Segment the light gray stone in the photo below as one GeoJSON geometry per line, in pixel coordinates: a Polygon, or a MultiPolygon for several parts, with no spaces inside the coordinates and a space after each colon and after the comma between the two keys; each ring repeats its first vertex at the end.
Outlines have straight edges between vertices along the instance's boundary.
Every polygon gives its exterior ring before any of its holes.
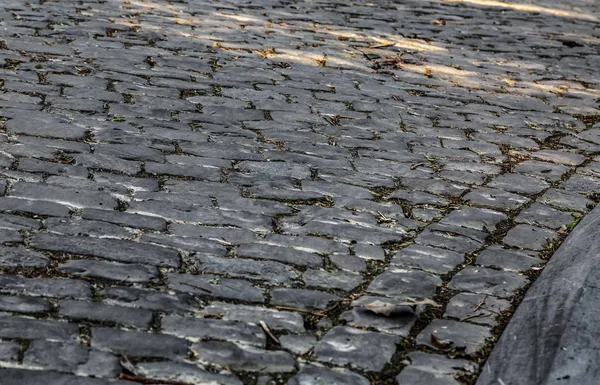
{"type": "Polygon", "coordinates": [[[446,320],[434,319],[429,325],[418,334],[416,341],[419,344],[427,346],[434,349],[441,350],[459,349],[470,355],[475,354],[483,348],[487,339],[492,337],[490,330],[488,327],[450,320],[446,320]]]}
{"type": "Polygon", "coordinates": [[[378,333],[365,331],[345,326],[337,326],[330,330],[317,344],[314,350],[316,359],[336,365],[341,366],[349,365],[353,367],[371,371],[380,371],[396,351],[396,344],[400,341],[399,337],[378,333]]]}

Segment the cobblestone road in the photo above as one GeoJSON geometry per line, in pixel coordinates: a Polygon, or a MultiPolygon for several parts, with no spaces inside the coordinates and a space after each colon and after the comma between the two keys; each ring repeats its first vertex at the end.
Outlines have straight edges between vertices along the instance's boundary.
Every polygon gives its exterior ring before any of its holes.
{"type": "Polygon", "coordinates": [[[350,384],[450,385],[474,383],[479,369],[526,288],[577,221],[596,204],[600,190],[600,72],[598,8],[593,0],[504,2],[492,0],[393,1],[267,0],[244,1],[162,0],[3,0],[0,12],[1,111],[0,178],[0,385],[109,384],[350,384]]]}

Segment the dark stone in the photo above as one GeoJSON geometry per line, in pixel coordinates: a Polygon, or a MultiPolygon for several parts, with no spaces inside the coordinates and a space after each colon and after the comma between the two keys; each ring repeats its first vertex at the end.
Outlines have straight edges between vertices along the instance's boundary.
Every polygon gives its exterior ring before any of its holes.
{"type": "Polygon", "coordinates": [[[503,240],[503,243],[509,246],[525,249],[536,250],[542,250],[558,238],[558,234],[554,231],[537,227],[522,224],[516,226],[507,233],[503,240]]]}
{"type": "Polygon", "coordinates": [[[117,324],[129,326],[144,329],[149,327],[152,320],[152,312],[144,309],[138,309],[116,306],[112,306],[101,303],[70,300],[61,300],[59,303],[59,315],[75,320],[85,320],[103,322],[113,322],[117,324]]]}
{"type": "Polygon", "coordinates": [[[279,337],[279,340],[282,348],[291,352],[298,355],[303,355],[309,352],[316,345],[317,341],[316,337],[311,335],[283,335],[279,337]]]}
{"type": "Polygon", "coordinates": [[[452,279],[448,285],[449,288],[464,291],[468,291],[481,294],[486,294],[506,298],[511,296],[518,290],[525,286],[528,280],[526,276],[514,272],[500,271],[482,267],[467,266],[464,270],[459,271],[452,279]]]}
{"type": "Polygon", "coordinates": [[[138,228],[161,231],[165,230],[167,225],[166,221],[162,218],[155,217],[116,211],[111,211],[95,209],[85,209],[82,213],[82,218],[106,222],[129,227],[138,228]]]}
{"type": "Polygon", "coordinates": [[[0,311],[4,311],[24,313],[45,313],[50,311],[51,307],[50,303],[46,300],[41,298],[31,297],[5,296],[0,296],[0,311]]]}
{"type": "Polygon", "coordinates": [[[251,258],[273,260],[294,265],[317,267],[323,264],[322,258],[315,254],[309,252],[287,248],[267,245],[255,243],[243,245],[237,250],[237,255],[243,258],[251,258]]]}
{"type": "Polygon", "coordinates": [[[386,295],[393,298],[412,297],[420,297],[427,298],[432,296],[435,292],[438,286],[442,285],[442,280],[435,275],[414,269],[406,269],[395,267],[390,267],[382,274],[372,281],[367,290],[371,293],[386,295]]]}
{"type": "Polygon", "coordinates": [[[110,382],[106,380],[94,378],[82,377],[49,371],[31,370],[11,368],[2,368],[0,371],[0,378],[2,378],[2,385],[37,385],[41,384],[50,385],[106,385],[114,384],[123,385],[132,385],[132,383],[120,381],[118,382],[110,382]]]}
{"type": "Polygon", "coordinates": [[[265,301],[262,291],[248,282],[243,280],[223,278],[209,274],[194,275],[184,274],[169,273],[168,278],[169,288],[182,292],[187,293],[214,298],[219,298],[232,299],[250,302],[257,302],[261,303],[265,301]]]}
{"type": "Polygon", "coordinates": [[[501,268],[505,270],[518,271],[528,270],[533,266],[543,263],[543,260],[537,258],[537,253],[533,251],[520,251],[509,249],[504,249],[496,245],[492,245],[480,253],[477,257],[477,264],[489,267],[501,268]]]}
{"type": "Polygon", "coordinates": [[[315,287],[329,289],[338,289],[346,291],[351,291],[360,285],[364,279],[361,275],[357,274],[341,271],[331,273],[323,270],[318,270],[308,269],[303,275],[303,279],[307,287],[315,287]]]}
{"type": "Polygon", "coordinates": [[[204,339],[222,339],[240,344],[264,347],[266,340],[265,334],[261,327],[244,322],[194,317],[164,316],[161,321],[161,332],[172,335],[197,341],[204,339]]]}
{"type": "Polygon", "coordinates": [[[92,328],[92,338],[91,347],[98,350],[136,357],[161,358],[168,358],[185,357],[188,352],[188,344],[186,340],[167,335],[162,335],[144,332],[119,330],[120,329],[102,328],[92,328]]]}
{"type": "Polygon", "coordinates": [[[451,298],[446,307],[446,311],[443,317],[451,317],[459,320],[468,319],[470,322],[493,326],[497,325],[496,318],[503,312],[509,309],[511,305],[509,301],[484,294],[461,293],[451,298]]]}
{"type": "Polygon", "coordinates": [[[504,190],[514,193],[520,194],[533,195],[538,194],[550,186],[549,183],[537,178],[515,173],[501,175],[490,182],[487,186],[504,190]]]}
{"type": "Polygon", "coordinates": [[[98,278],[116,281],[120,283],[126,282],[133,283],[145,283],[149,282],[157,277],[157,272],[155,267],[146,266],[105,261],[87,260],[71,260],[59,266],[58,270],[68,274],[80,277],[85,277],[98,278]]]}
{"type": "Polygon", "coordinates": [[[48,266],[49,262],[47,257],[37,252],[15,247],[8,247],[0,246],[0,266],[8,268],[24,267],[37,268],[44,268],[48,266]]]}
{"type": "Polygon", "coordinates": [[[55,342],[38,340],[32,342],[26,350],[23,360],[23,364],[28,367],[37,367],[42,369],[71,372],[75,370],[77,366],[86,362],[88,358],[89,348],[85,346],[72,342],[55,342]]]}
{"type": "Polygon", "coordinates": [[[17,363],[19,359],[19,355],[21,348],[20,344],[16,342],[6,341],[0,341],[0,359],[2,362],[13,363],[17,363]]]}
{"type": "Polygon", "coordinates": [[[104,289],[104,295],[105,299],[112,303],[127,307],[148,309],[149,310],[155,310],[170,313],[177,313],[194,312],[198,310],[199,304],[194,297],[188,294],[175,294],[165,293],[148,289],[141,289],[130,287],[117,287],[108,287],[104,289]]]}
{"type": "Polygon", "coordinates": [[[165,361],[160,362],[142,362],[135,365],[135,370],[138,375],[149,379],[187,383],[207,384],[212,383],[222,385],[242,385],[242,382],[234,375],[224,370],[218,374],[210,372],[196,365],[183,362],[165,361]]]}
{"type": "Polygon", "coordinates": [[[508,219],[506,215],[502,213],[487,209],[477,208],[466,206],[462,206],[462,207],[453,211],[440,221],[441,224],[460,226],[476,230],[490,232],[495,232],[497,224],[508,219]]]}
{"type": "Polygon", "coordinates": [[[230,320],[241,321],[258,325],[262,319],[271,329],[276,330],[286,330],[297,333],[304,332],[304,322],[302,317],[299,313],[288,311],[282,311],[252,306],[231,304],[215,302],[203,309],[203,314],[208,315],[220,316],[225,320],[230,320]]]}
{"type": "Polygon", "coordinates": [[[273,304],[310,310],[321,310],[330,306],[334,301],[338,301],[340,298],[334,295],[327,293],[314,290],[285,288],[275,288],[270,291],[272,305],[273,304]]]}
{"type": "Polygon", "coordinates": [[[211,365],[216,365],[229,368],[236,371],[243,371],[267,373],[272,373],[291,372],[295,370],[295,361],[289,353],[281,351],[268,351],[252,347],[240,346],[230,342],[209,341],[207,342],[202,342],[192,345],[191,350],[197,354],[198,361],[204,364],[211,365]]]}
{"type": "Polygon", "coordinates": [[[465,255],[449,250],[417,245],[411,245],[395,253],[390,264],[398,266],[412,268],[418,268],[432,273],[443,274],[447,273],[455,269],[459,265],[464,262],[465,255]]]}
{"type": "Polygon", "coordinates": [[[417,320],[417,315],[413,309],[408,306],[401,306],[397,304],[402,301],[381,297],[377,297],[365,295],[352,302],[352,309],[344,312],[338,317],[342,320],[345,321],[347,325],[359,328],[369,328],[386,333],[407,337],[411,328],[417,320]],[[387,316],[383,316],[370,310],[364,306],[374,302],[388,304],[394,306],[398,309],[387,316]]]}
{"type": "Polygon", "coordinates": [[[197,261],[201,272],[229,275],[233,277],[239,277],[251,279],[264,280],[274,283],[288,283],[299,275],[292,267],[277,262],[269,261],[259,261],[244,259],[221,258],[203,255],[198,254],[191,257],[197,261]]]}
{"type": "Polygon", "coordinates": [[[75,373],[79,376],[83,376],[87,377],[91,376],[103,378],[115,378],[120,374],[122,369],[119,358],[109,353],[91,350],[88,354],[88,360],[83,364],[79,365],[75,373]]]}
{"type": "Polygon", "coordinates": [[[78,335],[78,325],[58,321],[28,318],[12,316],[0,316],[0,337],[8,338],[29,339],[45,339],[57,341],[74,341],[78,335]]]}
{"type": "Polygon", "coordinates": [[[463,200],[471,205],[494,208],[507,211],[516,209],[529,202],[529,199],[519,195],[497,189],[487,188],[481,188],[466,194],[463,200]]]}
{"type": "Polygon", "coordinates": [[[437,355],[419,352],[413,352],[408,355],[409,364],[401,372],[396,378],[397,385],[412,384],[443,385],[459,385],[460,383],[458,376],[472,375],[477,373],[477,369],[476,365],[469,361],[461,359],[451,359],[437,355]]]}
{"type": "Polygon", "coordinates": [[[366,378],[347,370],[335,371],[327,368],[309,365],[302,367],[298,373],[288,381],[287,385],[319,385],[324,384],[365,385],[369,385],[369,382],[366,378]]]}
{"type": "Polygon", "coordinates": [[[86,237],[64,236],[46,233],[36,233],[31,240],[31,246],[39,249],[85,255],[90,255],[111,260],[122,262],[146,264],[158,266],[173,267],[178,267],[180,263],[179,253],[175,250],[158,246],[129,241],[114,239],[86,237]]]}
{"type": "Polygon", "coordinates": [[[576,219],[571,213],[560,211],[552,208],[548,206],[537,203],[533,203],[529,208],[522,210],[515,219],[515,222],[530,225],[550,228],[556,230],[564,226],[569,227],[576,219]]]}
{"type": "Polygon", "coordinates": [[[37,296],[60,297],[60,298],[67,297],[79,298],[83,299],[91,297],[91,288],[89,283],[84,281],[71,279],[53,278],[26,278],[18,276],[6,275],[0,275],[0,291],[13,294],[23,294],[37,296]]]}
{"type": "Polygon", "coordinates": [[[587,212],[594,206],[594,202],[591,200],[580,194],[573,192],[555,189],[549,189],[537,202],[564,210],[572,211],[587,212]]]}

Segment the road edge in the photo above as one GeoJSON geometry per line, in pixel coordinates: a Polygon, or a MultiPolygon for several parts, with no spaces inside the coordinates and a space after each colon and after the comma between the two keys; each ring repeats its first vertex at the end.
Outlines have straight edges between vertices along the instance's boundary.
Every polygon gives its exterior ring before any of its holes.
{"type": "Polygon", "coordinates": [[[575,228],[545,266],[544,271],[527,292],[482,369],[476,385],[597,385],[600,380],[600,280],[600,206],[596,206],[575,228]]]}

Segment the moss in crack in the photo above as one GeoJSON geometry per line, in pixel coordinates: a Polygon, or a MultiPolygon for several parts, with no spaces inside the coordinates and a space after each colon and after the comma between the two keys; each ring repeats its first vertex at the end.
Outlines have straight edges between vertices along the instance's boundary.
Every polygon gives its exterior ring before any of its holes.
{"type": "Polygon", "coordinates": [[[117,201],[117,205],[116,210],[122,212],[126,211],[128,207],[128,203],[126,201],[119,199],[117,201]]]}
{"type": "Polygon", "coordinates": [[[121,94],[123,98],[125,104],[135,104],[134,100],[133,99],[133,95],[125,93],[124,93],[122,94],[121,94]]]}
{"type": "Polygon", "coordinates": [[[573,117],[578,120],[585,124],[586,128],[590,128],[595,124],[600,122],[600,114],[596,112],[597,113],[591,114],[574,114],[573,117]]]}
{"type": "Polygon", "coordinates": [[[375,194],[375,200],[378,202],[384,201],[386,197],[393,193],[396,189],[397,188],[393,188],[378,186],[379,187],[374,187],[369,189],[375,194]]]}
{"type": "Polygon", "coordinates": [[[396,351],[390,360],[380,372],[373,373],[368,373],[367,376],[371,385],[397,385],[395,378],[402,370],[406,365],[406,359],[408,354],[412,347],[413,343],[410,338],[403,338],[399,343],[398,341],[396,351]]]}
{"type": "Polygon", "coordinates": [[[212,88],[212,95],[216,97],[223,97],[222,88],[221,86],[217,85],[213,85],[212,88]]]}
{"type": "Polygon", "coordinates": [[[505,236],[507,232],[515,226],[515,223],[511,219],[507,219],[501,221],[496,224],[496,230],[489,235],[487,239],[487,243],[499,243],[505,236]]]}
{"type": "Polygon", "coordinates": [[[72,157],[67,153],[61,150],[60,150],[56,153],[55,158],[58,163],[71,165],[75,163],[75,159],[72,157]]]}

